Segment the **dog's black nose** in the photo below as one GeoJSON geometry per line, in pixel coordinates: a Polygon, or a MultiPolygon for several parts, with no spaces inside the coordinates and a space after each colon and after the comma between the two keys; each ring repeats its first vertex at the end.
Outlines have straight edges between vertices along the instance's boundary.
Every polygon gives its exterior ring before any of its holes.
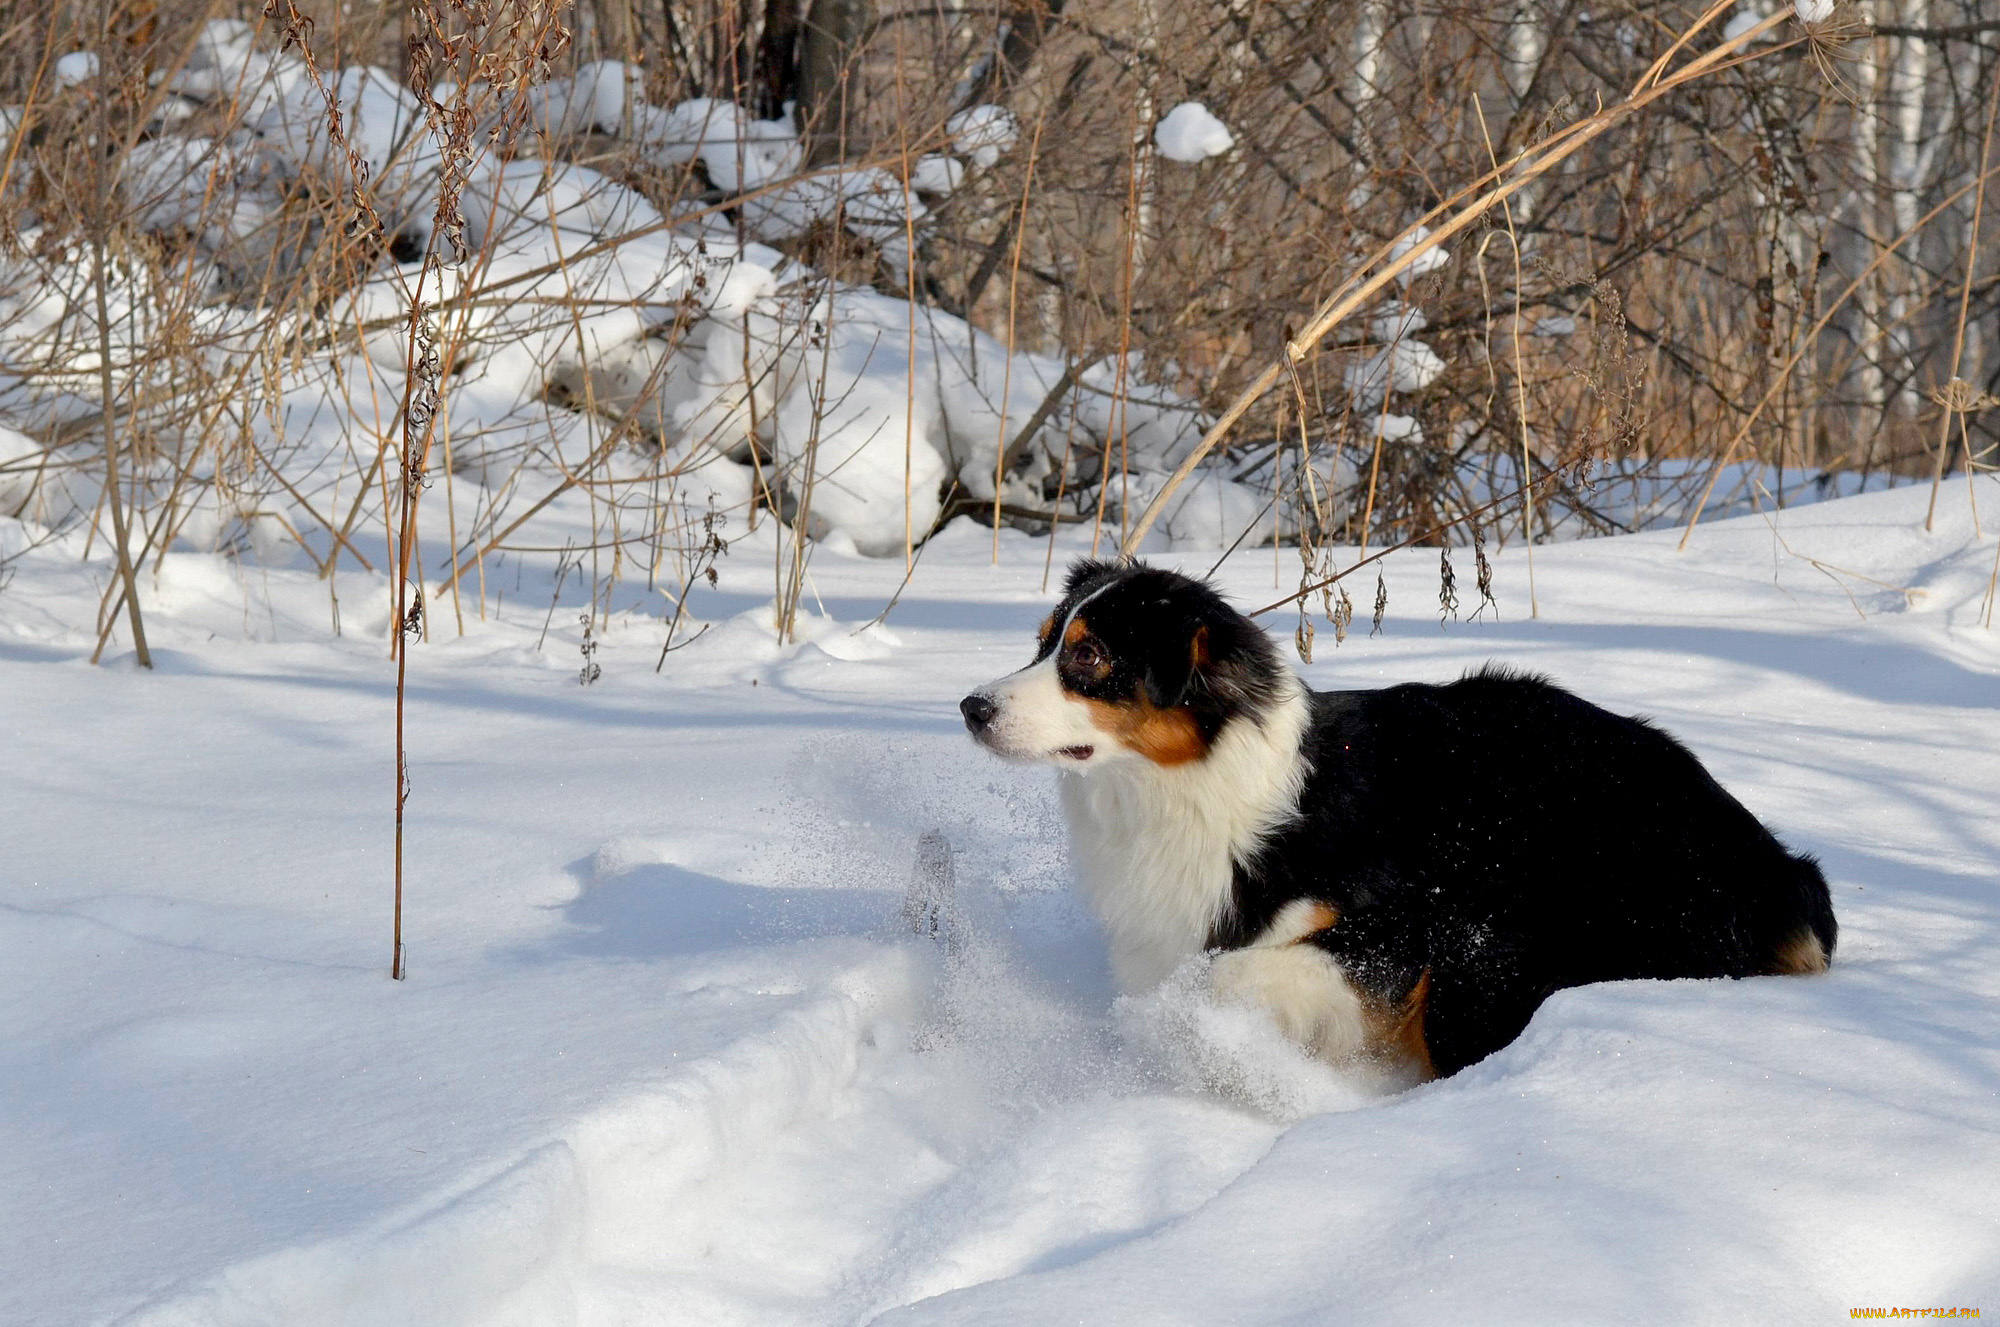
{"type": "Polygon", "coordinates": [[[976,734],[989,725],[997,712],[998,706],[990,697],[975,693],[964,698],[960,705],[968,730],[976,734]]]}

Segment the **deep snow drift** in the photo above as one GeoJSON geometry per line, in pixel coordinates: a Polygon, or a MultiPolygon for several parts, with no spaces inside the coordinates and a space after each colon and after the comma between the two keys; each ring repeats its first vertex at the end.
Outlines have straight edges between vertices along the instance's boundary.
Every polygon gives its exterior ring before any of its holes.
{"type": "MultiPolygon", "coordinates": [[[[1993,1024],[2000,914],[2000,637],[1976,624],[1995,539],[1975,540],[1961,480],[1926,536],[1919,488],[1704,526],[1684,554],[1669,533],[1537,548],[1535,619],[1519,547],[1496,559],[1499,611],[1439,626],[1435,549],[1390,558],[1384,633],[1319,634],[1315,686],[1446,678],[1489,658],[1543,671],[1609,707],[1656,716],[1793,845],[1823,856],[1843,931],[1827,978],[1620,984],[1558,995],[1514,1046],[1453,1079],[1384,1099],[1282,1052],[1254,1022],[1177,997],[1114,1003],[1099,942],[1064,885],[1064,849],[1047,774],[1000,765],[965,742],[953,705],[966,688],[1021,663],[1045,604],[1042,543],[957,525],[936,540],[885,624],[866,628],[901,581],[901,564],[817,551],[803,645],[771,644],[769,528],[738,540],[658,675],[662,595],[627,585],[595,637],[601,680],[579,687],[581,578],[555,596],[552,560],[497,566],[461,640],[443,603],[411,661],[410,980],[387,980],[391,678],[381,583],[358,573],[335,584],[345,635],[329,637],[329,587],[306,572],[176,552],[147,592],[159,671],[83,663],[105,564],[58,545],[24,554],[0,596],[0,662],[7,700],[0,1021],[0,1322],[45,1325],[814,1323],[1823,1322],[1865,1305],[2000,1306],[2000,1041],[1993,1024]],[[920,835],[935,830],[954,848],[955,949],[907,936],[900,914],[920,835]],[[1179,1070],[1194,1057],[1229,1066],[1234,1092],[1206,1091],[1179,1070]]],[[[1247,606],[1289,589],[1292,553],[1236,556],[1219,578],[1247,606]]]]}

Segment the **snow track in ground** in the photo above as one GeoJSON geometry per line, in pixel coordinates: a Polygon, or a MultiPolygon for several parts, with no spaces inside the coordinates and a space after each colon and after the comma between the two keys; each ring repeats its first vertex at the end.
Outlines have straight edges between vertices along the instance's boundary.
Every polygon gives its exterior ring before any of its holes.
{"type": "Polygon", "coordinates": [[[819,997],[778,1017],[774,1025],[692,1065],[657,1090],[606,1106],[469,1189],[402,1213],[365,1233],[273,1255],[233,1268],[203,1287],[125,1319],[136,1327],[277,1322],[334,1324],[474,1324],[574,1322],[582,1296],[626,1299],[621,1282],[658,1270],[661,1257],[704,1246],[704,1193],[853,1096],[880,1022],[908,1012],[916,989],[910,951],[891,951],[837,974],[819,997]]]}
{"type": "Polygon", "coordinates": [[[1279,1126],[1217,1100],[1135,1093],[1143,1072],[1075,1012],[1024,985],[1020,970],[993,953],[952,958],[943,974],[927,946],[906,942],[836,974],[819,995],[652,1090],[597,1109],[496,1174],[353,1235],[257,1259],[119,1321],[132,1327],[239,1327],[288,1321],[354,1327],[420,1322],[437,1327],[654,1323],[667,1305],[676,1321],[722,1324],[827,1324],[865,1321],[883,1310],[970,1285],[1078,1262],[1193,1211],[1269,1149],[1279,1126]]]}

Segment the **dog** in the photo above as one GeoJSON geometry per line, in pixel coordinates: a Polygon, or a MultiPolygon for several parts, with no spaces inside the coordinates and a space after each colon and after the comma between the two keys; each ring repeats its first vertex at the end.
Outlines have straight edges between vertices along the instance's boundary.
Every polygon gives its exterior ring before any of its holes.
{"type": "Polygon", "coordinates": [[[1789,851],[1674,738],[1645,720],[1614,715],[1539,677],[1489,666],[1449,684],[1314,693],[1282,660],[1270,637],[1202,581],[1139,563],[1076,562],[1029,665],[966,696],[960,710],[976,741],[1003,757],[1058,766],[1081,889],[1108,936],[1113,977],[1127,993],[1147,990],[1205,951],[1216,996],[1261,1007],[1306,1050],[1334,1063],[1371,1064],[1407,1083],[1449,1075],[1512,1042],[1552,992],[1600,981],[1823,973],[1838,937],[1826,882],[1814,858],[1789,851]]]}

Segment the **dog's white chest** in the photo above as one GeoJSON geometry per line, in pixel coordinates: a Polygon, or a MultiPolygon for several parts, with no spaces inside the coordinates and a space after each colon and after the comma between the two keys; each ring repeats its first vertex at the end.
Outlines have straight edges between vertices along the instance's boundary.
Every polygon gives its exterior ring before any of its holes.
{"type": "Polygon", "coordinates": [[[1205,759],[1172,768],[1137,762],[1062,777],[1062,796],[1070,826],[1080,888],[1107,932],[1113,974],[1122,989],[1136,992],[1156,985],[1205,944],[1210,931],[1231,904],[1234,863],[1249,856],[1272,831],[1295,814],[1306,770],[1300,747],[1309,709],[1302,688],[1279,702],[1261,723],[1238,719],[1221,734],[1205,759]]]}

